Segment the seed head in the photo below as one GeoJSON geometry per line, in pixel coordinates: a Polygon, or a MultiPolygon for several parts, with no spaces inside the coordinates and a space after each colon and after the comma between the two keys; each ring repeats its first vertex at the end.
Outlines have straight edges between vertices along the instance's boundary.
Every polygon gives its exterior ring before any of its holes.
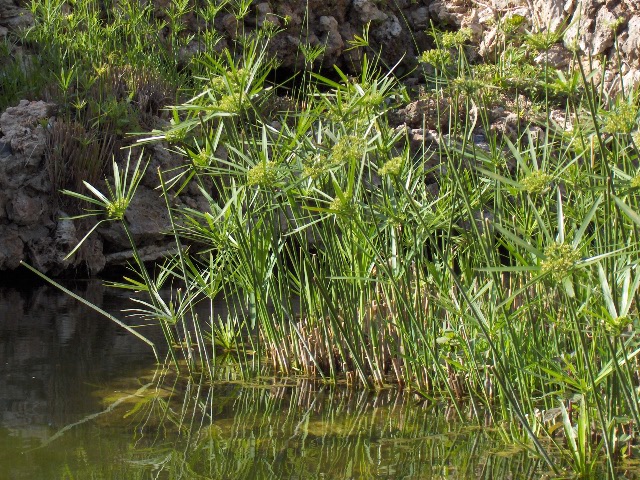
{"type": "Polygon", "coordinates": [[[348,194],[343,197],[336,196],[331,203],[329,208],[337,215],[345,215],[351,212],[353,208],[352,199],[348,194]]]}
{"type": "Polygon", "coordinates": [[[524,16],[516,14],[509,17],[504,21],[503,26],[503,31],[507,34],[512,34],[516,32],[525,22],[526,18],[524,16]]]}
{"type": "Polygon", "coordinates": [[[634,104],[626,102],[622,102],[611,110],[606,113],[602,130],[603,132],[611,134],[628,134],[636,125],[636,120],[638,112],[638,108],[634,104]]]}
{"type": "Polygon", "coordinates": [[[455,32],[443,32],[440,37],[440,42],[444,48],[454,48],[461,47],[464,43],[472,38],[472,30],[469,28],[463,28],[455,32]]]}
{"type": "Polygon", "coordinates": [[[339,165],[350,161],[359,159],[366,151],[367,146],[366,139],[352,135],[347,135],[340,138],[333,148],[331,155],[331,161],[332,165],[339,165]]]}
{"type": "Polygon", "coordinates": [[[247,184],[251,186],[269,187],[273,187],[278,179],[276,162],[266,161],[268,162],[260,162],[251,168],[247,173],[247,184]]]}
{"type": "Polygon", "coordinates": [[[404,157],[398,156],[391,159],[384,163],[384,165],[380,168],[379,173],[382,176],[388,175],[391,176],[398,176],[402,171],[404,161],[404,157]]]}
{"type": "Polygon", "coordinates": [[[563,243],[553,243],[545,249],[544,254],[546,258],[541,263],[541,274],[550,274],[553,279],[557,281],[561,280],[568,276],[573,270],[581,257],[579,253],[571,245],[563,243]]]}
{"type": "Polygon", "coordinates": [[[304,177],[309,177],[314,180],[320,177],[327,171],[326,164],[321,161],[313,161],[315,162],[305,165],[302,172],[304,177]]]}
{"type": "Polygon", "coordinates": [[[239,113],[244,110],[248,103],[247,96],[242,93],[235,93],[224,95],[219,99],[218,104],[218,109],[221,111],[231,113],[239,113]]]}
{"type": "Polygon", "coordinates": [[[544,193],[549,187],[553,179],[552,175],[542,171],[538,170],[534,170],[528,175],[520,182],[526,192],[530,195],[538,195],[544,193]]]}
{"type": "Polygon", "coordinates": [[[176,143],[181,141],[185,139],[186,135],[186,133],[184,129],[179,129],[175,130],[165,131],[165,140],[169,143],[176,143]]]}
{"type": "Polygon", "coordinates": [[[129,201],[127,198],[119,198],[111,202],[106,205],[107,217],[111,220],[123,220],[127,207],[128,209],[129,201]]]}
{"type": "Polygon", "coordinates": [[[632,319],[627,316],[621,316],[623,317],[609,318],[603,321],[603,323],[605,328],[610,334],[615,336],[620,335],[623,331],[628,325],[632,324],[632,319]]]}
{"type": "Polygon", "coordinates": [[[204,150],[196,154],[191,156],[193,163],[196,167],[205,167],[209,165],[210,155],[208,151],[204,150]]]}

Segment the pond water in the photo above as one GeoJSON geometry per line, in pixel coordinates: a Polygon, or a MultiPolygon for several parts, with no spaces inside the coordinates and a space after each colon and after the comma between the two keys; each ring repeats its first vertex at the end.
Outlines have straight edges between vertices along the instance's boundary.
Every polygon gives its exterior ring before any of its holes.
{"type": "MultiPolygon", "coordinates": [[[[230,366],[227,380],[199,387],[158,368],[147,346],[86,307],[46,285],[24,289],[0,287],[0,479],[136,479],[255,478],[320,479],[543,478],[547,472],[545,465],[524,449],[504,444],[496,428],[459,423],[453,410],[437,402],[420,402],[414,397],[391,390],[376,393],[330,388],[301,379],[277,379],[264,375],[247,383],[239,382],[230,366]]],[[[73,285],[74,289],[106,310],[119,313],[127,304],[126,297],[95,282],[73,285]]],[[[145,335],[158,335],[147,327],[145,335]]]]}

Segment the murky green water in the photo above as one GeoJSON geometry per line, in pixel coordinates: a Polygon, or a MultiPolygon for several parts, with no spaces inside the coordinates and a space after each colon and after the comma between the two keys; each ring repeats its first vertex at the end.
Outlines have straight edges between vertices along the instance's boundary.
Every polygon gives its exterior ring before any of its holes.
{"type": "MultiPolygon", "coordinates": [[[[286,380],[264,377],[244,385],[230,374],[228,382],[198,387],[157,369],[146,346],[89,310],[46,286],[27,291],[0,287],[0,479],[210,479],[319,479],[542,478],[547,473],[544,464],[524,449],[506,445],[494,427],[463,425],[452,410],[438,403],[421,402],[391,390],[376,394],[325,387],[296,378],[286,380]]],[[[97,283],[81,286],[82,294],[114,312],[126,305],[124,298],[107,294],[97,283]]]]}

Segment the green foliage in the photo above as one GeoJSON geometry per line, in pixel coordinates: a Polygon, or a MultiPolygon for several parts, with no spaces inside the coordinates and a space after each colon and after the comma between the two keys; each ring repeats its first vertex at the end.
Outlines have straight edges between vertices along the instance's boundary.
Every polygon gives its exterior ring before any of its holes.
{"type": "MultiPolygon", "coordinates": [[[[103,23],[90,2],[79,17],[61,15],[59,2],[33,2],[39,21],[26,39],[50,42],[58,60],[52,71],[59,91],[78,106],[73,114],[122,132],[131,127],[131,109],[138,103],[140,73],[129,65],[141,65],[175,85],[178,78],[192,87],[172,111],[171,128],[152,131],[141,143],[166,141],[186,159],[181,168],[159,174],[177,251],[153,278],[136,256],[139,279],[124,285],[148,294],[139,312],[161,323],[177,367],[185,365],[191,375],[215,376],[217,349],[234,350],[243,376],[250,376],[253,366],[267,364],[278,373],[303,375],[378,390],[395,383],[425,397],[445,396],[461,417],[460,400],[471,399],[478,418],[483,407],[518,427],[501,426],[503,433],[535,451],[556,474],[560,471],[540,437],[553,435],[535,413],[554,408],[555,398],[582,395],[577,431],[569,414],[563,414],[566,462],[577,474],[589,473],[597,450],[586,430],[601,439],[610,474],[617,445],[611,425],[620,421],[635,439],[640,422],[635,365],[640,352],[638,335],[638,187],[637,103],[635,94],[610,99],[596,91],[583,69],[562,73],[534,63],[530,47],[545,51],[558,39],[550,34],[530,34],[524,42],[515,39],[526,19],[510,16],[501,26],[504,41],[492,64],[471,65],[464,54],[470,32],[433,33],[437,47],[422,54],[419,61],[433,66],[424,77],[423,97],[446,100],[448,120],[433,144],[415,145],[406,130],[390,124],[391,110],[408,102],[407,91],[377,56],[364,55],[360,74],[353,78],[336,66],[333,75],[308,74],[293,90],[291,108],[267,110],[274,93],[268,79],[276,65],[268,56],[273,31],[242,32],[236,49],[204,52],[184,71],[174,54],[183,37],[171,36],[172,47],[161,49],[144,40],[159,29],[143,5],[126,1],[103,23]],[[201,321],[193,311],[198,302],[212,304],[220,294],[235,306],[239,316],[225,322],[201,321]],[[510,105],[519,122],[512,130],[493,134],[488,112],[499,100],[510,105]],[[187,187],[200,191],[209,208],[203,210],[172,207],[187,187]],[[550,120],[550,108],[562,106],[568,117],[569,129],[550,120]],[[167,302],[157,292],[170,279],[181,286],[167,302]],[[78,46],[57,37],[70,23],[78,32],[78,46]],[[82,53],[115,45],[123,47],[119,57],[82,53]],[[487,150],[471,142],[480,127],[488,139],[487,150]],[[95,106],[81,106],[87,92],[100,99],[95,106]]],[[[125,214],[142,170],[130,177],[115,166],[114,185],[105,195],[86,183],[92,195],[71,194],[94,205],[102,221],[126,221],[125,214]]],[[[171,8],[169,29],[177,33],[190,3],[180,1],[171,8]]],[[[318,59],[323,49],[306,45],[300,49],[308,65],[318,59]]],[[[236,18],[245,18],[252,2],[234,2],[236,18]]],[[[366,33],[352,44],[366,49],[366,33]]]]}

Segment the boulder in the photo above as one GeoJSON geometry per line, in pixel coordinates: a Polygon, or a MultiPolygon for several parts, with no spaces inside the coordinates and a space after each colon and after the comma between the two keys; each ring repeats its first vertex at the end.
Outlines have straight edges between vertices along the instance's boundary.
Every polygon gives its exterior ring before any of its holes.
{"type": "Polygon", "coordinates": [[[24,249],[24,244],[19,234],[17,226],[13,225],[0,225],[0,270],[11,270],[17,268],[23,259],[24,249]]]}
{"type": "Polygon", "coordinates": [[[30,166],[38,166],[42,159],[46,144],[46,129],[57,108],[54,104],[41,101],[34,101],[22,100],[17,106],[8,108],[0,117],[0,132],[3,136],[0,141],[9,145],[13,153],[18,155],[30,166]]]}
{"type": "Polygon", "coordinates": [[[0,37],[4,30],[5,34],[9,30],[16,30],[26,28],[33,24],[33,17],[29,11],[23,6],[25,2],[21,2],[18,0],[0,0],[0,37]]]}

